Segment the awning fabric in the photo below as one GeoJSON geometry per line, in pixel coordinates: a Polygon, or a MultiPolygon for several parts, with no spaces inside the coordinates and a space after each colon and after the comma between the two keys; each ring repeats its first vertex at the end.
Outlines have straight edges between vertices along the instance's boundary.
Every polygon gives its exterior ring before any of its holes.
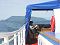
{"type": "Polygon", "coordinates": [[[41,3],[29,5],[27,6],[26,11],[25,19],[26,21],[25,20],[26,26],[26,31],[28,31],[30,18],[31,18],[31,13],[33,9],[37,9],[40,10],[38,9],[44,10],[55,9],[60,8],[60,2],[56,1],[51,1],[49,2],[41,3]]]}

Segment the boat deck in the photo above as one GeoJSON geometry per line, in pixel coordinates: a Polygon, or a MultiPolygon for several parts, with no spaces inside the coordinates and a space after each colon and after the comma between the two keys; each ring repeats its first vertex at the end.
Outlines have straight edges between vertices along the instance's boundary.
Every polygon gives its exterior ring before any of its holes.
{"type": "MultiPolygon", "coordinates": [[[[40,32],[40,33],[44,35],[50,39],[54,41],[58,44],[60,44],[60,40],[56,38],[55,37],[55,33],[53,32],[51,32],[51,28],[42,28],[40,32]]],[[[36,39],[32,39],[32,41],[30,43],[28,40],[28,44],[25,45],[38,45],[38,44],[37,40],[38,42],[37,37],[36,39]]]]}
{"type": "MultiPolygon", "coordinates": [[[[56,35],[55,32],[51,32],[50,30],[51,30],[51,28],[48,29],[45,29],[43,28],[40,33],[43,34],[46,37],[50,38],[46,40],[52,40],[53,42],[52,43],[56,44],[56,45],[59,44],[60,45],[60,39],[59,36],[57,36],[58,38],[56,38],[56,35]],[[55,43],[54,43],[55,42],[55,43]]],[[[57,35],[59,35],[58,33],[57,35]]]]}

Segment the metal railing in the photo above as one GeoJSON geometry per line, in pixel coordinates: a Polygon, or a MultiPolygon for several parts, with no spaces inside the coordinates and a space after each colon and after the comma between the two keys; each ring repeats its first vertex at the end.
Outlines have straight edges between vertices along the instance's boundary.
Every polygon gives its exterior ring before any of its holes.
{"type": "Polygon", "coordinates": [[[9,45],[9,41],[10,43],[13,39],[14,42],[13,45],[25,45],[25,24],[18,30],[13,32],[9,32],[6,34],[7,33],[2,34],[6,36],[2,36],[4,39],[5,40],[1,43],[3,44],[0,44],[1,45],[9,45]],[[10,37],[12,38],[10,38],[9,40],[9,36],[10,37]],[[14,36],[12,37],[11,36],[14,36]]]}
{"type": "Polygon", "coordinates": [[[48,41],[49,40],[43,37],[43,36],[39,34],[38,37],[38,45],[55,45],[53,44],[52,43],[48,41]]]}

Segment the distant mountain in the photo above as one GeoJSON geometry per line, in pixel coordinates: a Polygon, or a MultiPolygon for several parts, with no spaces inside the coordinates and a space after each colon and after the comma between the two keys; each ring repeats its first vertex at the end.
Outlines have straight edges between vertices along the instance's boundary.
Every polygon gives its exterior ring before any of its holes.
{"type": "Polygon", "coordinates": [[[32,17],[31,20],[36,24],[50,24],[50,20],[47,20],[43,18],[36,17],[32,17]]]}
{"type": "MultiPolygon", "coordinates": [[[[3,21],[0,21],[0,32],[9,32],[14,31],[20,28],[25,22],[25,16],[13,16],[3,21]]],[[[39,24],[49,24],[50,22],[51,21],[41,18],[34,17],[30,18],[32,19],[34,23],[39,24]]]]}
{"type": "Polygon", "coordinates": [[[13,16],[5,20],[5,22],[7,23],[7,25],[9,25],[9,27],[20,28],[25,23],[25,17],[24,16],[13,16]],[[10,24],[10,25],[9,24],[10,24]]]}
{"type": "Polygon", "coordinates": [[[25,22],[25,17],[23,16],[13,16],[3,21],[0,21],[0,31],[3,32],[9,32],[17,30],[22,26],[23,26],[23,25],[25,22]]]}
{"type": "Polygon", "coordinates": [[[25,23],[25,16],[13,16],[9,18],[4,21],[13,22],[19,22],[24,21],[25,23]]]}
{"type": "MultiPolygon", "coordinates": [[[[4,21],[9,22],[14,22],[22,24],[26,23],[25,22],[25,16],[13,16],[4,21]]],[[[50,22],[50,20],[47,20],[43,18],[35,17],[31,17],[31,19],[34,23],[39,24],[49,24],[50,22]]]]}

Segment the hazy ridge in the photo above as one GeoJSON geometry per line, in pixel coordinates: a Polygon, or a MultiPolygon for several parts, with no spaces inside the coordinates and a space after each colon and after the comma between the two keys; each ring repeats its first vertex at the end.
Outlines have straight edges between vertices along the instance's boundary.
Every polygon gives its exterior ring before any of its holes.
{"type": "MultiPolygon", "coordinates": [[[[0,32],[9,32],[14,31],[20,28],[25,22],[25,16],[13,16],[3,21],[0,21],[0,32]]],[[[32,17],[31,19],[32,19],[34,23],[39,24],[49,24],[50,22],[50,21],[43,18],[32,17]]]]}

